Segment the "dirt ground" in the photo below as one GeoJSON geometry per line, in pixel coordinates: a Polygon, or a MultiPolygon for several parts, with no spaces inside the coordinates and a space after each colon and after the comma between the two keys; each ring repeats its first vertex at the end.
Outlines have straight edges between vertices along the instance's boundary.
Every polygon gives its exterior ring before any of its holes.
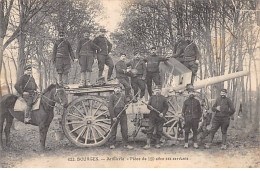
{"type": "MultiPolygon", "coordinates": [[[[79,148],[70,143],[65,137],[62,141],[56,142],[53,129],[54,125],[52,124],[48,134],[46,144],[48,150],[44,153],[39,153],[39,140],[38,127],[22,124],[24,123],[17,122],[15,127],[19,130],[12,130],[11,135],[11,148],[1,152],[0,157],[0,167],[5,168],[15,167],[22,168],[27,167],[31,168],[48,167],[101,167],[170,167],[247,167],[260,167],[259,135],[251,134],[247,136],[243,136],[242,130],[230,126],[228,134],[228,149],[224,151],[220,149],[221,139],[218,131],[211,149],[205,150],[201,144],[199,149],[194,149],[190,143],[190,148],[184,150],[183,146],[184,142],[179,142],[167,141],[164,146],[160,149],[151,148],[150,150],[145,150],[141,148],[145,145],[145,135],[140,132],[135,143],[130,137],[130,144],[134,146],[135,150],[128,150],[123,148],[120,143],[121,138],[119,130],[117,149],[110,150],[107,145],[95,148],[79,148]]],[[[132,134],[131,129],[129,129],[129,134],[132,134]]]]}

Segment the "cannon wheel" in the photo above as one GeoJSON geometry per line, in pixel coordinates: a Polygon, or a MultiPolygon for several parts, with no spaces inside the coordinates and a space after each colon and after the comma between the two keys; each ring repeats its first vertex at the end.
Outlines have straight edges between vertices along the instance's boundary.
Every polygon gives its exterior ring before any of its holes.
{"type": "MultiPolygon", "coordinates": [[[[184,102],[188,97],[188,95],[180,94],[176,94],[176,95],[168,97],[168,103],[169,107],[168,111],[165,116],[168,121],[164,123],[163,134],[168,138],[172,140],[184,140],[184,133],[185,135],[184,128],[184,119],[181,115],[182,111],[182,106],[184,102]]],[[[202,99],[199,93],[197,95],[196,93],[196,97],[201,103],[202,101],[202,99]]],[[[204,98],[205,107],[208,108],[207,100],[204,96],[203,100],[204,98]]],[[[189,139],[191,139],[193,135],[190,132],[189,137],[189,139]]]]}
{"type": "Polygon", "coordinates": [[[107,142],[109,138],[110,134],[111,122],[106,100],[102,99],[101,97],[91,96],[83,96],[76,99],[70,103],[62,117],[62,124],[63,130],[67,138],[75,145],[79,147],[93,147],[100,146],[107,142]]]}

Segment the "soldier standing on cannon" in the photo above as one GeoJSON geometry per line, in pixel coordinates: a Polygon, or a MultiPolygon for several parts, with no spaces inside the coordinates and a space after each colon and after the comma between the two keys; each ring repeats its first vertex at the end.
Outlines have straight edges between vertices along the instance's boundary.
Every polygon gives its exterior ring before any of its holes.
{"type": "Polygon", "coordinates": [[[33,100],[36,93],[37,87],[37,85],[34,78],[32,74],[32,68],[30,65],[26,65],[24,68],[24,75],[18,79],[17,83],[14,86],[20,97],[21,97],[26,101],[27,107],[25,112],[24,123],[28,124],[29,122],[30,124],[31,116],[31,112],[33,104],[33,100]]]}
{"type": "Polygon", "coordinates": [[[100,79],[104,78],[102,77],[104,69],[104,65],[106,64],[109,68],[108,70],[107,81],[108,81],[112,80],[111,76],[112,76],[114,66],[112,58],[109,55],[110,51],[111,53],[112,45],[105,36],[106,30],[104,29],[100,29],[100,35],[93,40],[93,44],[94,43],[99,46],[99,48],[102,50],[98,51],[97,56],[99,72],[99,79],[100,79]]]}
{"type": "Polygon", "coordinates": [[[173,55],[173,57],[179,59],[177,60],[182,61],[183,65],[184,65],[189,69],[193,72],[192,73],[191,84],[193,84],[198,70],[198,62],[199,64],[200,53],[197,46],[196,45],[191,39],[191,35],[190,31],[186,31],[185,34],[185,41],[179,44],[177,48],[176,54],[173,55]]]}
{"type": "Polygon", "coordinates": [[[144,97],[145,93],[146,83],[145,85],[146,73],[146,65],[144,61],[140,58],[140,54],[138,52],[134,52],[134,59],[127,63],[127,66],[131,66],[131,84],[134,91],[134,96],[137,97],[139,96],[137,94],[139,89],[141,90],[140,95],[140,99],[144,97]]]}
{"type": "Polygon", "coordinates": [[[232,102],[227,96],[227,91],[226,89],[222,89],[220,95],[220,97],[218,97],[215,103],[212,108],[212,111],[216,113],[212,121],[212,126],[210,134],[210,142],[205,144],[205,148],[210,148],[211,145],[214,138],[215,133],[218,131],[219,127],[221,127],[222,137],[222,144],[221,149],[225,150],[226,149],[227,149],[226,143],[227,137],[227,130],[229,126],[230,121],[230,117],[235,113],[235,109],[232,102]]]}
{"type": "Polygon", "coordinates": [[[118,79],[119,83],[120,83],[124,86],[125,90],[125,95],[128,101],[130,101],[131,95],[131,88],[129,79],[128,75],[129,73],[127,71],[127,66],[125,60],[126,62],[126,54],[122,53],[120,55],[120,60],[116,63],[115,67],[116,73],[116,78],[118,79]]]}
{"type": "Polygon", "coordinates": [[[58,75],[58,84],[62,86],[64,86],[64,88],[68,88],[68,82],[69,84],[68,75],[69,71],[71,67],[71,59],[73,62],[75,58],[74,55],[71,45],[68,41],[64,39],[64,33],[65,32],[61,31],[59,33],[59,39],[55,42],[53,50],[53,62],[56,68],[58,75]]]}
{"type": "Polygon", "coordinates": [[[191,128],[193,132],[193,145],[195,149],[199,148],[197,142],[197,132],[199,124],[200,119],[202,115],[202,112],[200,102],[195,97],[194,87],[191,84],[187,89],[189,93],[190,94],[188,99],[185,100],[183,105],[182,112],[184,115],[185,124],[184,128],[185,132],[185,143],[184,148],[188,148],[188,142],[189,132],[191,128]]]}
{"type": "Polygon", "coordinates": [[[155,148],[160,148],[160,140],[162,136],[163,128],[163,123],[165,122],[165,118],[164,117],[166,114],[168,110],[168,102],[166,98],[162,95],[161,94],[161,86],[156,86],[154,90],[154,95],[150,97],[147,107],[150,111],[148,125],[149,123],[149,127],[147,133],[147,143],[144,147],[144,149],[150,149],[151,139],[152,138],[154,131],[155,128],[156,130],[155,138],[156,142],[155,148]]]}
{"type": "Polygon", "coordinates": [[[110,149],[114,149],[115,147],[116,141],[117,127],[119,122],[120,122],[122,138],[123,138],[123,144],[124,148],[131,149],[133,149],[133,147],[129,145],[128,144],[128,131],[127,118],[125,106],[127,105],[127,101],[125,96],[122,92],[120,83],[119,85],[116,85],[114,89],[115,93],[110,96],[108,104],[108,107],[111,119],[112,119],[112,125],[115,124],[116,124],[111,131],[111,136],[110,143],[111,141],[110,149]],[[120,113],[120,117],[118,119],[117,117],[120,113]]]}
{"type": "Polygon", "coordinates": [[[154,81],[154,82],[157,86],[161,85],[160,74],[159,70],[159,66],[160,62],[166,61],[170,58],[159,57],[156,53],[156,47],[152,47],[151,50],[151,55],[143,60],[146,62],[147,62],[147,72],[146,77],[147,85],[147,89],[150,96],[151,98],[152,94],[152,81],[154,81]]]}
{"type": "Polygon", "coordinates": [[[92,86],[91,85],[90,80],[91,80],[91,76],[92,68],[94,62],[94,58],[96,54],[97,51],[101,51],[101,49],[94,43],[90,39],[90,34],[89,32],[85,32],[84,34],[84,38],[79,41],[78,44],[76,52],[76,58],[77,60],[78,58],[81,69],[81,78],[79,88],[92,86]]]}

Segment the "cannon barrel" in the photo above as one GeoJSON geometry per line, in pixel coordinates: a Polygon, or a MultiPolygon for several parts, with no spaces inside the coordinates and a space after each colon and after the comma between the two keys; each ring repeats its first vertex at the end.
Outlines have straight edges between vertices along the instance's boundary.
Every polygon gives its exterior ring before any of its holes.
{"type": "MultiPolygon", "coordinates": [[[[239,71],[241,72],[230,73],[232,74],[227,74],[219,76],[209,78],[201,80],[196,81],[194,84],[194,89],[199,89],[207,86],[210,85],[218,83],[232,79],[248,75],[249,73],[249,71],[239,71]]],[[[184,90],[186,87],[186,85],[178,85],[180,86],[172,87],[166,87],[166,89],[174,91],[184,90]]]]}

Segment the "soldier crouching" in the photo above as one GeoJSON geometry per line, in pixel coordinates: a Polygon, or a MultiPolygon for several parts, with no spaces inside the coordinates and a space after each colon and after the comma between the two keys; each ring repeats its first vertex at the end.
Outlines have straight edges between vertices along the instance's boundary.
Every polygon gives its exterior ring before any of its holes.
{"type": "Polygon", "coordinates": [[[161,86],[156,86],[154,90],[154,95],[152,95],[147,106],[147,107],[150,111],[149,118],[149,128],[147,132],[147,143],[144,147],[144,149],[149,149],[151,144],[151,139],[153,135],[155,129],[156,129],[155,140],[156,138],[156,143],[155,147],[158,148],[160,148],[160,140],[162,136],[163,129],[163,125],[165,121],[164,117],[168,110],[168,103],[166,98],[162,95],[161,94],[161,86]]]}
{"type": "Polygon", "coordinates": [[[212,111],[216,113],[212,121],[212,126],[210,134],[210,142],[205,144],[205,148],[210,148],[210,144],[211,145],[214,138],[215,133],[218,131],[219,127],[221,127],[222,137],[222,144],[221,149],[225,150],[226,149],[227,149],[226,143],[227,137],[227,130],[229,126],[230,120],[230,116],[234,115],[235,109],[232,102],[227,96],[227,90],[222,88],[220,96],[216,101],[212,108],[212,111]]]}
{"type": "Polygon", "coordinates": [[[188,90],[190,95],[189,98],[184,101],[182,112],[184,115],[185,124],[184,128],[185,132],[185,143],[184,148],[188,148],[188,142],[189,132],[191,128],[193,132],[193,143],[194,148],[198,149],[197,138],[197,132],[199,124],[200,119],[202,115],[201,106],[199,100],[195,99],[194,90],[193,86],[191,86],[188,90]]]}
{"type": "Polygon", "coordinates": [[[123,138],[123,144],[124,148],[131,149],[133,149],[133,147],[129,145],[128,144],[128,130],[126,110],[125,106],[127,105],[127,101],[125,95],[122,93],[121,86],[119,85],[114,87],[116,88],[114,89],[115,93],[110,96],[108,106],[109,111],[111,119],[112,125],[115,124],[116,124],[114,128],[111,131],[111,136],[110,140],[111,146],[110,144],[110,149],[114,149],[115,147],[116,141],[117,127],[119,122],[120,122],[122,138],[123,138]],[[117,116],[122,112],[123,112],[118,119],[117,116]]]}

